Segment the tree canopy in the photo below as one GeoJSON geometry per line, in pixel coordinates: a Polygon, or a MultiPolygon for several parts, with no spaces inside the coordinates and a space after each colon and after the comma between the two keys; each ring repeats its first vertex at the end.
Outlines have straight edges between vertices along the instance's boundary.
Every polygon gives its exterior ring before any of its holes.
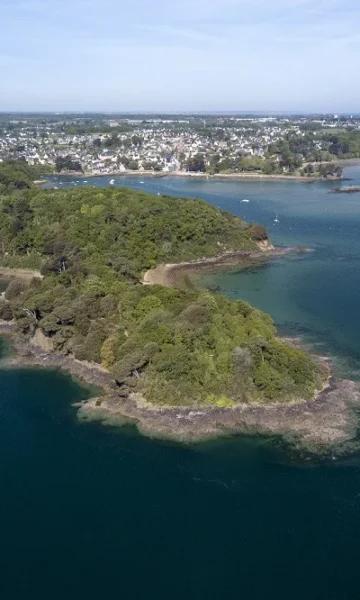
{"type": "Polygon", "coordinates": [[[0,162],[0,193],[11,192],[18,190],[30,189],[36,176],[36,170],[31,167],[24,161],[8,161],[4,162],[0,162]]]}
{"type": "Polygon", "coordinates": [[[198,200],[159,197],[124,189],[83,188],[66,191],[30,189],[0,196],[0,260],[3,265],[32,266],[40,268],[45,277],[26,286],[12,282],[0,304],[0,318],[15,318],[20,332],[30,337],[38,327],[52,341],[55,351],[73,355],[78,358],[98,362],[111,371],[120,388],[142,392],[149,401],[161,404],[213,404],[217,406],[230,406],[237,402],[284,400],[312,395],[320,380],[319,369],[307,354],[286,344],[278,338],[271,318],[242,301],[234,301],[205,290],[168,288],[141,285],[143,271],[160,263],[214,256],[224,251],[256,249],[256,240],[267,238],[263,228],[248,225],[240,219],[198,200]]]}

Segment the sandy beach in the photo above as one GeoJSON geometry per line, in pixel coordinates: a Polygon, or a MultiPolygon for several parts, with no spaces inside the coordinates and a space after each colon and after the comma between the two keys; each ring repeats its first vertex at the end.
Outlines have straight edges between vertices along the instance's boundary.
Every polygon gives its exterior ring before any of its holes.
{"type": "Polygon", "coordinates": [[[161,264],[154,268],[149,270],[144,273],[142,283],[145,285],[161,285],[167,287],[171,287],[177,285],[183,281],[186,276],[196,273],[208,270],[224,268],[237,265],[245,267],[255,263],[259,263],[263,261],[281,257],[293,252],[303,252],[304,250],[296,248],[285,248],[275,247],[270,244],[266,243],[262,246],[260,241],[258,251],[251,252],[247,251],[228,252],[214,257],[208,258],[205,257],[194,261],[189,261],[178,263],[173,263],[161,264]]]}

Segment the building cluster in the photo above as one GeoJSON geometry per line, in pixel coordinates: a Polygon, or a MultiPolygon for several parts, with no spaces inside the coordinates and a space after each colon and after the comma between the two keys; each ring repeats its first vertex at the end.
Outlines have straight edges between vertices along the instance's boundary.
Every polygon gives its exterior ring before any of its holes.
{"type": "Polygon", "coordinates": [[[104,126],[104,132],[100,127],[79,126],[80,118],[75,122],[64,117],[60,120],[23,118],[11,119],[0,124],[0,160],[24,159],[31,165],[49,166],[56,169],[60,159],[70,159],[75,166],[80,164],[83,172],[90,174],[108,174],[133,170],[167,172],[187,171],[192,160],[201,155],[206,169],[214,161],[233,161],[245,156],[263,158],[269,156],[269,147],[291,136],[305,136],[309,130],[314,132],[314,148],[322,150],[322,140],[316,138],[316,132],[320,127],[324,129],[356,127],[360,130],[360,121],[350,117],[341,120],[336,115],[329,117],[249,117],[155,118],[123,118],[100,119],[104,126]]]}

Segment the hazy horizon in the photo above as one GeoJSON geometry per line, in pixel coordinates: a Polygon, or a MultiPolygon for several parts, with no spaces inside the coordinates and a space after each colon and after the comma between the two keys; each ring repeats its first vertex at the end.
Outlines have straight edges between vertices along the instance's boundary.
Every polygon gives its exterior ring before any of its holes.
{"type": "Polygon", "coordinates": [[[220,116],[261,117],[292,117],[296,116],[303,117],[330,117],[334,116],[341,117],[360,117],[360,112],[342,111],[328,111],[324,112],[312,111],[304,111],[286,110],[282,111],[262,110],[255,111],[237,110],[232,111],[228,110],[215,110],[211,111],[203,110],[190,110],[178,111],[156,110],[143,110],[139,111],[125,110],[112,111],[108,110],[95,110],[91,111],[83,110],[27,110],[0,110],[0,115],[19,115],[40,116],[44,115],[55,116],[66,115],[73,116],[114,116],[118,117],[141,116],[149,116],[153,117],[164,116],[192,116],[196,117],[209,116],[220,116]]]}
{"type": "Polygon", "coordinates": [[[350,114],[359,111],[360,83],[356,76],[360,53],[360,7],[355,0],[321,0],[315,4],[309,0],[275,0],[270,3],[265,0],[181,0],[176,0],[165,6],[159,1],[133,0],[131,4],[109,0],[74,0],[71,4],[56,0],[2,0],[2,35],[0,41],[0,63],[3,87],[0,102],[0,111],[8,112],[193,113],[341,113],[350,114]]]}

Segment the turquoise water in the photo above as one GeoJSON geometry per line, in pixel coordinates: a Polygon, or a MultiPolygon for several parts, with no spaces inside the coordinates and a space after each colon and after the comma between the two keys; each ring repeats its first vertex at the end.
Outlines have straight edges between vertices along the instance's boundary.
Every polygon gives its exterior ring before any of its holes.
{"type": "MultiPolygon", "coordinates": [[[[353,600],[359,597],[358,541],[360,536],[360,460],[358,456],[321,462],[293,455],[275,439],[242,437],[194,446],[183,446],[155,441],[140,436],[130,427],[118,430],[76,421],[72,402],[87,398],[90,392],[57,371],[22,369],[0,371],[0,597],[6,600],[73,599],[98,598],[200,600],[240,599],[250,600],[353,600]]],[[[359,270],[359,196],[327,194],[332,183],[235,183],[165,178],[136,184],[156,192],[203,197],[248,219],[266,223],[276,243],[301,243],[315,248],[312,254],[281,260],[250,272],[216,276],[217,285],[232,296],[240,295],[271,311],[282,327],[301,332],[330,347],[333,354],[341,358],[339,368],[355,371],[359,359],[357,346],[359,270]],[[276,214],[280,223],[272,223],[276,214]]],[[[350,172],[359,178],[359,170],[350,172]]]]}
{"type": "Polygon", "coordinates": [[[8,355],[10,351],[8,342],[4,337],[0,337],[0,360],[8,355]]]}

